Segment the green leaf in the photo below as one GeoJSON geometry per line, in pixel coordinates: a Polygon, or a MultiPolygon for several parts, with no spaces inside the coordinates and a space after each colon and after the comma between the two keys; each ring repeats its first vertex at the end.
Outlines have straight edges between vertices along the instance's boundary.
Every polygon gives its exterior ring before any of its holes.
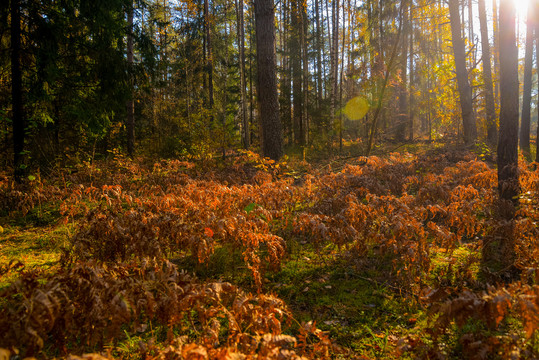
{"type": "Polygon", "coordinates": [[[244,211],[248,214],[254,210],[255,208],[259,206],[259,205],[255,203],[251,203],[249,204],[245,207],[244,211]]]}
{"type": "Polygon", "coordinates": [[[36,177],[32,175],[29,175],[28,178],[30,181],[35,181],[36,179],[36,177]]]}

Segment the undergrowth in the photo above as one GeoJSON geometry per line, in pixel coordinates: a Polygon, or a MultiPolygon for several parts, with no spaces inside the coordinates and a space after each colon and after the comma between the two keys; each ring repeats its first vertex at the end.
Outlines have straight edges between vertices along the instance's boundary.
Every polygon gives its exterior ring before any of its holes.
{"type": "Polygon", "coordinates": [[[0,176],[1,231],[0,278],[0,345],[4,354],[47,358],[94,353],[93,358],[269,358],[481,358],[538,357],[539,257],[539,172],[534,164],[520,163],[522,195],[513,221],[504,220],[505,205],[498,201],[496,171],[472,153],[441,151],[428,155],[394,154],[388,157],[355,158],[335,171],[335,166],[316,167],[306,162],[276,163],[246,151],[222,163],[169,160],[155,163],[116,156],[112,161],[91,163],[47,178],[35,177],[20,186],[5,175],[0,176]],[[508,240],[515,244],[511,257],[521,277],[508,283],[505,271],[481,262],[485,245],[508,240]],[[39,259],[25,257],[32,252],[43,253],[39,259]],[[15,251],[19,243],[34,244],[15,251]]]}

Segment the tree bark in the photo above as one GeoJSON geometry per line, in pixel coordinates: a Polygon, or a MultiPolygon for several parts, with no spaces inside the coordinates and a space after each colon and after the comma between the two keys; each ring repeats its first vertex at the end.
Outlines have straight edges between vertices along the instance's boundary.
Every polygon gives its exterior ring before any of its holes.
{"type": "Polygon", "coordinates": [[[409,27],[409,56],[408,54],[409,62],[409,69],[410,73],[409,80],[409,87],[408,91],[409,97],[409,101],[408,105],[409,111],[408,119],[409,125],[409,140],[413,142],[414,136],[414,78],[414,46],[413,11],[413,3],[410,3],[409,27]]]}
{"type": "MultiPolygon", "coordinates": [[[[539,72],[539,21],[536,21],[535,25],[536,47],[536,63],[538,74],[539,72]]],[[[536,134],[536,156],[535,161],[539,163],[539,110],[538,113],[538,118],[537,120],[538,124],[536,134]]],[[[536,2],[535,10],[535,14],[539,16],[539,2],[536,2]]],[[[536,108],[539,109],[539,97],[536,104],[536,108]]],[[[538,83],[538,92],[539,90],[539,81],[538,83]]]]}
{"type": "Polygon", "coordinates": [[[479,16],[480,23],[481,41],[484,85],[487,128],[487,140],[490,145],[494,146],[497,142],[497,132],[496,115],[494,98],[491,62],[491,56],[486,15],[485,0],[478,0],[479,16]]]}
{"type": "Polygon", "coordinates": [[[134,56],[133,43],[133,14],[134,10],[132,1],[129,2],[127,12],[128,21],[127,36],[127,59],[129,83],[129,87],[130,97],[126,104],[127,110],[127,121],[126,125],[127,133],[127,145],[128,155],[132,158],[134,154],[134,149],[135,135],[134,126],[135,122],[134,117],[134,110],[133,65],[134,56]]]}
{"type": "Polygon", "coordinates": [[[317,108],[318,116],[320,116],[321,110],[321,106],[323,97],[322,82],[322,43],[321,39],[322,29],[320,22],[320,0],[315,0],[316,31],[315,37],[316,45],[317,73],[317,108]]]}
{"type": "Polygon", "coordinates": [[[530,131],[531,109],[532,72],[533,62],[534,30],[535,25],[534,6],[533,1],[530,1],[528,7],[528,16],[526,26],[525,60],[524,73],[522,109],[520,131],[520,147],[527,159],[530,159],[530,131]]]}
{"type": "MultiPolygon", "coordinates": [[[[211,31],[211,27],[209,9],[209,0],[204,0],[204,23],[206,43],[206,49],[207,55],[206,64],[206,71],[208,75],[208,98],[209,102],[208,106],[210,111],[213,111],[214,101],[213,74],[213,59],[212,48],[211,31]]],[[[210,118],[210,124],[214,123],[213,122],[213,114],[210,118]]]]}
{"type": "Polygon", "coordinates": [[[291,65],[290,28],[289,24],[290,20],[290,8],[289,10],[290,1],[284,0],[281,3],[281,23],[282,28],[281,33],[282,54],[280,87],[280,102],[281,122],[283,125],[284,137],[288,145],[294,143],[294,127],[292,121],[292,88],[291,65]]]}
{"type": "Polygon", "coordinates": [[[302,13],[301,9],[302,5],[302,0],[291,0],[291,36],[290,47],[292,71],[292,76],[293,86],[292,90],[293,94],[293,119],[294,141],[296,145],[303,145],[303,104],[302,81],[302,56],[301,39],[302,13]]]}
{"type": "Polygon", "coordinates": [[[465,145],[470,145],[476,140],[477,134],[475,115],[473,110],[472,93],[468,77],[466,66],[466,60],[465,45],[461,35],[461,24],[459,10],[459,4],[458,0],[449,0],[450,24],[451,26],[452,40],[458,88],[461,108],[463,127],[464,139],[465,145]]]}
{"type": "Polygon", "coordinates": [[[302,64],[303,69],[302,74],[302,106],[301,129],[301,144],[304,145],[308,144],[309,138],[309,124],[308,103],[309,93],[308,89],[309,73],[308,53],[307,36],[308,26],[307,5],[302,0],[301,5],[301,42],[302,64]]]}
{"type": "Polygon", "coordinates": [[[519,186],[518,173],[518,136],[519,102],[518,61],[518,51],[516,46],[515,25],[515,9],[513,3],[509,1],[502,1],[500,5],[499,24],[499,38],[501,51],[499,56],[500,64],[500,133],[497,152],[498,174],[498,185],[500,196],[503,199],[512,201],[518,203],[519,186]]]}
{"type": "Polygon", "coordinates": [[[335,116],[336,112],[336,105],[338,90],[338,70],[339,62],[338,58],[339,40],[339,17],[340,9],[339,0],[333,0],[332,3],[333,8],[332,17],[332,26],[333,30],[332,34],[331,61],[331,73],[330,77],[331,85],[331,103],[330,126],[330,132],[333,132],[335,116]]]}
{"type": "Polygon", "coordinates": [[[250,143],[249,123],[247,115],[246,85],[245,72],[245,56],[244,21],[243,0],[236,0],[237,22],[237,32],[239,53],[240,81],[241,110],[242,139],[244,149],[249,149],[250,143]]]}
{"type": "Polygon", "coordinates": [[[494,99],[495,103],[499,105],[499,61],[499,37],[498,14],[498,0],[492,0],[492,12],[493,16],[492,20],[493,26],[493,72],[494,99]]]}
{"type": "Polygon", "coordinates": [[[396,140],[402,142],[405,138],[405,132],[408,121],[408,103],[407,80],[408,56],[408,39],[410,24],[408,17],[408,9],[407,11],[408,4],[405,0],[406,8],[403,14],[404,29],[403,34],[403,40],[401,48],[401,58],[400,63],[401,81],[399,85],[399,100],[398,104],[399,108],[399,116],[397,117],[396,140]]]}
{"type": "Polygon", "coordinates": [[[25,136],[25,121],[23,111],[22,86],[22,82],[21,61],[20,57],[21,53],[21,8],[20,0],[11,0],[11,64],[12,86],[12,122],[13,126],[14,174],[16,181],[21,181],[25,172],[23,168],[23,156],[25,136]]]}
{"type": "Polygon", "coordinates": [[[263,155],[277,161],[282,155],[282,134],[281,123],[279,117],[279,109],[277,88],[276,65],[275,41],[274,5],[272,0],[254,0],[255,14],[256,37],[257,53],[258,103],[262,137],[262,147],[263,155]]]}

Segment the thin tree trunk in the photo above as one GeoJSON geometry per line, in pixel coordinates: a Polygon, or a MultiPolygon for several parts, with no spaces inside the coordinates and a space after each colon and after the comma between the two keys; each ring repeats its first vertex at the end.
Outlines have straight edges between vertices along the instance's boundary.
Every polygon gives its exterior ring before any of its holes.
{"type": "MultiPolygon", "coordinates": [[[[208,75],[208,98],[209,102],[208,106],[210,111],[212,112],[214,104],[214,99],[213,76],[213,57],[212,50],[211,27],[209,9],[209,0],[204,0],[204,23],[206,43],[206,49],[207,55],[206,64],[206,71],[208,75]]],[[[210,116],[210,124],[214,123],[213,122],[213,115],[210,116]]]]}
{"type": "Polygon", "coordinates": [[[302,108],[301,144],[304,145],[308,144],[309,125],[308,102],[308,87],[309,75],[308,52],[307,40],[308,20],[306,3],[302,1],[301,6],[301,42],[302,64],[303,68],[302,81],[302,89],[303,87],[302,96],[302,108]]]}
{"type": "Polygon", "coordinates": [[[291,0],[291,6],[292,10],[291,15],[291,44],[290,48],[291,56],[292,74],[293,86],[292,90],[293,94],[293,118],[294,140],[295,144],[299,145],[303,145],[303,105],[302,82],[302,78],[301,33],[302,20],[301,19],[301,8],[302,0],[291,0]]]}
{"type": "Polygon", "coordinates": [[[280,91],[281,101],[281,121],[283,125],[287,144],[292,144],[294,141],[294,129],[292,115],[292,91],[291,62],[290,31],[289,27],[290,21],[290,8],[289,10],[290,1],[286,0],[281,1],[282,27],[282,44],[283,48],[282,63],[282,71],[280,91]]]}
{"type": "Polygon", "coordinates": [[[472,43],[473,48],[471,53],[472,57],[471,62],[471,66],[474,66],[475,61],[476,57],[476,51],[474,45],[473,47],[474,41],[474,28],[473,9],[473,5],[472,0],[468,0],[468,35],[469,42],[472,43]]]}
{"type": "Polygon", "coordinates": [[[530,150],[530,130],[531,108],[532,73],[533,61],[534,32],[535,22],[535,18],[533,15],[535,8],[532,0],[530,1],[528,7],[528,16],[526,26],[525,60],[524,74],[522,110],[520,130],[520,147],[527,159],[531,157],[530,150]]]}
{"type": "Polygon", "coordinates": [[[497,134],[496,115],[493,90],[493,86],[491,64],[491,56],[486,15],[485,0],[478,0],[481,38],[482,57],[483,69],[483,74],[485,94],[486,119],[487,125],[487,142],[493,146],[497,143],[497,134]]]}
{"type": "MultiPolygon", "coordinates": [[[[536,51],[536,62],[537,72],[539,75],[539,21],[535,21],[536,51]]],[[[538,113],[537,123],[538,123],[536,134],[536,156],[535,161],[539,163],[539,110],[538,113]]],[[[539,2],[536,2],[535,11],[536,16],[539,16],[539,2]]],[[[539,95],[537,100],[536,107],[538,110],[539,108],[539,95]]],[[[538,94],[539,92],[539,80],[538,82],[538,94]]]]}
{"type": "Polygon", "coordinates": [[[257,51],[258,96],[259,114],[262,137],[262,147],[263,155],[269,157],[274,160],[278,160],[282,155],[282,136],[281,123],[279,117],[279,109],[277,87],[276,65],[275,42],[275,21],[273,0],[255,0],[254,4],[255,10],[256,35],[257,51]]]}
{"type": "Polygon", "coordinates": [[[401,61],[400,59],[401,82],[399,88],[399,116],[397,117],[396,140],[402,142],[405,138],[405,132],[408,121],[408,104],[407,81],[408,50],[408,36],[410,32],[410,23],[408,17],[408,11],[405,9],[403,16],[404,27],[403,36],[403,42],[401,48],[401,61]]]}
{"type": "MultiPolygon", "coordinates": [[[[222,132],[223,139],[222,140],[222,156],[224,160],[226,157],[226,149],[228,146],[228,132],[226,128],[227,113],[228,101],[228,83],[229,65],[230,61],[229,56],[229,34],[228,11],[229,3],[226,1],[224,10],[225,12],[225,19],[224,24],[225,36],[224,36],[226,47],[225,45],[224,68],[224,76],[223,97],[223,112],[221,120],[222,132]]],[[[232,29],[230,26],[230,33],[232,29]]]]}
{"type": "Polygon", "coordinates": [[[21,181],[25,172],[23,168],[23,155],[25,136],[25,121],[23,111],[22,86],[21,57],[21,8],[20,0],[11,0],[11,64],[12,86],[12,114],[14,157],[14,174],[16,181],[21,181]]]}
{"type": "Polygon", "coordinates": [[[331,83],[331,105],[330,132],[332,132],[334,127],[334,123],[336,111],[336,105],[338,90],[338,71],[339,61],[338,57],[339,41],[339,17],[340,9],[339,0],[333,0],[332,4],[333,6],[332,20],[333,24],[332,41],[331,64],[331,73],[330,77],[331,83]]]}
{"type": "Polygon", "coordinates": [[[243,0],[236,0],[237,22],[237,32],[239,53],[240,81],[241,112],[242,136],[242,141],[244,149],[249,149],[250,143],[249,121],[247,115],[246,85],[245,72],[245,56],[244,21],[243,0]]]}
{"type": "Polygon", "coordinates": [[[410,73],[409,80],[409,87],[408,91],[409,97],[409,105],[408,103],[409,111],[408,122],[409,136],[409,140],[413,142],[414,134],[414,49],[413,14],[413,4],[411,1],[410,5],[410,9],[409,26],[410,27],[409,34],[410,39],[409,40],[409,53],[408,57],[409,61],[409,69],[410,73]]]}
{"type": "Polygon", "coordinates": [[[401,0],[399,13],[399,17],[398,21],[399,25],[397,34],[396,39],[393,45],[390,57],[381,86],[380,93],[377,100],[377,104],[370,127],[368,134],[369,137],[365,156],[369,156],[372,149],[374,145],[374,139],[376,134],[377,124],[380,114],[382,107],[383,100],[385,92],[389,79],[390,74],[393,67],[402,31],[403,8],[405,0],[401,0]]]}
{"type": "Polygon", "coordinates": [[[127,12],[128,21],[127,36],[127,59],[128,69],[129,85],[130,97],[126,104],[127,108],[127,122],[126,126],[127,132],[127,147],[128,153],[131,158],[134,156],[135,128],[134,110],[133,65],[134,56],[133,43],[133,14],[134,10],[132,1],[129,2],[127,12]]]}
{"type": "MultiPolygon", "coordinates": [[[[324,86],[324,99],[327,99],[331,94],[331,88],[332,84],[331,77],[331,72],[332,70],[331,65],[333,48],[332,43],[332,34],[331,36],[332,27],[330,9],[328,0],[325,0],[325,6],[326,14],[325,18],[327,23],[327,38],[329,54],[330,59],[329,70],[329,81],[325,82],[326,86],[324,86]]],[[[328,73],[327,66],[327,61],[325,61],[327,52],[326,50],[326,46],[323,45],[322,49],[323,53],[323,72],[325,77],[328,73]]],[[[331,119],[329,119],[329,124],[331,123],[331,119]]],[[[323,23],[325,22],[323,19],[323,23]]],[[[322,12],[323,15],[323,9],[322,12]]]]}
{"type": "Polygon", "coordinates": [[[315,39],[316,43],[317,75],[317,110],[319,117],[321,112],[321,105],[323,96],[322,89],[322,47],[321,36],[322,30],[320,22],[320,11],[319,6],[320,0],[315,0],[315,5],[316,27],[316,35],[315,39]]]}
{"type": "Polygon", "coordinates": [[[493,76],[494,96],[494,100],[495,104],[499,104],[499,72],[500,74],[499,65],[499,49],[498,12],[498,0],[492,0],[492,4],[493,16],[492,20],[493,26],[493,49],[492,53],[493,61],[493,70],[492,72],[493,76]]]}
{"type": "Polygon", "coordinates": [[[253,138],[255,138],[254,119],[254,107],[255,109],[253,78],[253,60],[252,62],[253,54],[253,50],[256,46],[256,41],[253,40],[254,37],[253,32],[253,16],[251,16],[249,20],[250,20],[249,43],[249,101],[250,105],[249,110],[249,121],[250,125],[249,127],[251,131],[250,135],[251,142],[253,142],[253,138]]]}
{"type": "Polygon", "coordinates": [[[470,87],[466,65],[466,60],[465,45],[461,35],[461,24],[459,10],[459,4],[458,0],[449,0],[450,22],[451,26],[452,40],[459,95],[462,113],[462,119],[465,145],[470,145],[476,140],[477,132],[472,100],[472,92],[470,87]]]}
{"type": "MultiPolygon", "coordinates": [[[[339,99],[338,106],[341,107],[343,102],[344,71],[345,65],[344,59],[346,46],[346,29],[343,23],[342,37],[341,65],[340,70],[340,75],[339,99]]],[[[343,115],[342,110],[339,115],[339,149],[342,153],[343,145],[343,115]]],[[[342,4],[343,18],[343,22],[345,21],[346,4],[344,0],[342,4]]],[[[348,9],[350,9],[350,0],[348,0],[348,9]]],[[[350,26],[350,21],[348,21],[348,25],[350,26]]]]}

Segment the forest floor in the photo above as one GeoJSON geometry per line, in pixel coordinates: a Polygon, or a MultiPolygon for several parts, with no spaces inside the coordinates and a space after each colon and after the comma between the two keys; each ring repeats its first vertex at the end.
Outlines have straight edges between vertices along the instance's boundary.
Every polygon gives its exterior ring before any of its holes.
{"type": "Polygon", "coordinates": [[[15,185],[7,175],[0,175],[0,314],[0,359],[15,355],[48,358],[91,353],[93,358],[280,359],[337,359],[452,358],[456,359],[539,358],[539,171],[536,165],[520,161],[522,194],[515,219],[508,222],[503,216],[505,205],[498,200],[494,157],[486,147],[464,152],[438,144],[415,144],[378,149],[387,155],[361,157],[351,147],[345,156],[334,156],[329,160],[314,159],[304,152],[277,164],[247,151],[222,160],[130,160],[118,155],[109,160],[83,163],[47,176],[31,175],[23,185],[15,185]],[[505,271],[484,263],[485,244],[495,244],[509,238],[515,242],[515,265],[521,276],[507,280],[505,271]]]}

